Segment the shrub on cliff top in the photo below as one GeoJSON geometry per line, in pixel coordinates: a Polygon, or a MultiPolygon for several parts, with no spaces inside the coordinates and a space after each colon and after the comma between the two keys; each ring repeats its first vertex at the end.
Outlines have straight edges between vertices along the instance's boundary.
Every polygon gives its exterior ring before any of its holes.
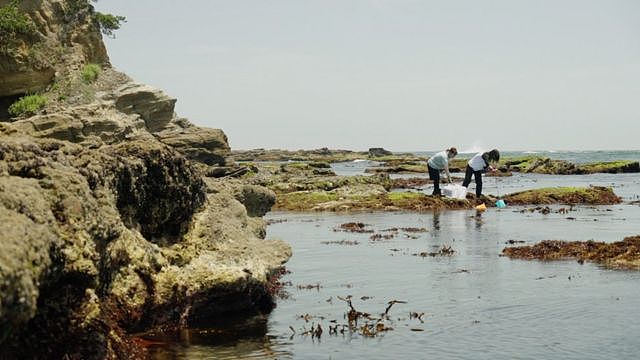
{"type": "Polygon", "coordinates": [[[34,114],[41,109],[46,105],[47,101],[46,97],[39,95],[35,94],[33,95],[28,95],[21,98],[10,106],[8,110],[9,114],[13,116],[26,115],[30,115],[34,114]]]}
{"type": "Polygon", "coordinates": [[[8,4],[0,8],[0,52],[5,53],[11,48],[15,46],[16,39],[21,36],[27,36],[34,35],[36,31],[35,25],[28,16],[27,16],[18,8],[19,0],[13,0],[8,4]]]}
{"type": "Polygon", "coordinates": [[[114,31],[119,29],[122,22],[126,22],[126,18],[123,16],[110,14],[106,14],[98,12],[94,13],[94,18],[98,24],[102,33],[107,36],[111,37],[115,37],[113,33],[114,31]]]}
{"type": "Polygon", "coordinates": [[[100,65],[92,63],[85,65],[81,72],[81,74],[82,78],[85,83],[91,83],[95,81],[99,75],[102,69],[101,69],[100,65]]]}

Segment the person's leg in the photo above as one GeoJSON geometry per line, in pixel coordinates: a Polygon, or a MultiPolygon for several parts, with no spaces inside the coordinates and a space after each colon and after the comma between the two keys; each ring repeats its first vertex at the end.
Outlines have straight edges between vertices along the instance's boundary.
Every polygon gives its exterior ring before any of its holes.
{"type": "Polygon", "coordinates": [[[468,164],[466,167],[464,182],[463,180],[462,186],[466,187],[470,184],[472,175],[473,175],[473,171],[471,167],[468,164]]]}
{"type": "Polygon", "coordinates": [[[480,197],[482,193],[482,175],[481,171],[476,171],[475,170],[474,175],[476,186],[476,197],[480,197]]]}
{"type": "Polygon", "coordinates": [[[428,170],[430,179],[433,181],[434,185],[434,189],[432,195],[441,195],[441,191],[439,185],[440,178],[440,174],[439,170],[433,168],[428,165],[428,170]]]}

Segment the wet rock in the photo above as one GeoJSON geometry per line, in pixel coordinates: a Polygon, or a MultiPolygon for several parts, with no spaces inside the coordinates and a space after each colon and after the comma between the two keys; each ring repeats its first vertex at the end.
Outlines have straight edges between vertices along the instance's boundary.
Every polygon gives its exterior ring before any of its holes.
{"type": "Polygon", "coordinates": [[[430,180],[426,178],[419,178],[415,177],[407,179],[402,178],[392,179],[391,189],[414,189],[422,187],[430,182],[430,180]]]}
{"type": "Polygon", "coordinates": [[[618,204],[622,200],[615,194],[611,188],[594,186],[592,187],[583,188],[563,187],[536,189],[510,194],[503,197],[507,204],[514,205],[543,204],[582,204],[603,205],[618,204]]]}
{"type": "Polygon", "coordinates": [[[261,217],[271,210],[271,207],[275,204],[276,194],[272,191],[264,187],[252,185],[243,185],[236,193],[236,199],[242,203],[245,207],[249,216],[256,217],[261,217]]]}
{"type": "Polygon", "coordinates": [[[274,305],[266,286],[272,273],[292,254],[284,242],[263,240],[266,224],[262,219],[249,217],[262,215],[273,201],[273,194],[256,186],[246,186],[239,194],[220,186],[219,192],[209,192],[208,187],[187,160],[169,147],[154,140],[131,141],[94,150],[68,142],[28,137],[10,125],[1,125],[0,130],[0,206],[1,230],[7,246],[0,257],[0,289],[2,296],[0,319],[8,338],[0,340],[0,351],[9,355],[36,341],[49,345],[32,351],[47,357],[61,357],[63,352],[73,349],[88,358],[129,347],[127,333],[155,326],[187,326],[198,320],[234,311],[266,311],[274,305]],[[59,334],[64,328],[69,337],[64,346],[48,334],[59,334]],[[248,206],[244,205],[235,198],[238,194],[248,206]]]}
{"type": "Polygon", "coordinates": [[[390,155],[394,154],[392,152],[387,150],[383,148],[369,148],[368,153],[369,156],[372,157],[381,157],[390,155]]]}

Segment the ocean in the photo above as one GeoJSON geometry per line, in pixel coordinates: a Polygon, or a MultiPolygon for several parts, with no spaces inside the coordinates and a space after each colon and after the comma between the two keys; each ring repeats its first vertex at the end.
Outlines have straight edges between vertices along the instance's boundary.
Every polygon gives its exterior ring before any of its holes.
{"type": "MultiPolygon", "coordinates": [[[[612,270],[590,263],[581,264],[573,260],[548,262],[515,260],[500,256],[503,248],[547,240],[592,240],[612,242],[640,233],[640,207],[635,201],[640,199],[640,174],[545,175],[535,174],[516,174],[510,177],[485,178],[485,193],[497,195],[526,189],[553,186],[609,186],[625,200],[622,204],[610,206],[577,206],[568,214],[521,211],[528,207],[492,208],[480,215],[472,210],[455,210],[421,213],[399,212],[368,212],[353,214],[316,213],[306,214],[279,212],[267,214],[267,219],[275,221],[268,227],[267,238],[285,239],[293,247],[293,256],[286,265],[289,273],[282,278],[288,296],[278,300],[276,309],[270,314],[253,318],[229,328],[192,330],[183,336],[153,350],[154,358],[280,359],[636,359],[640,351],[640,285],[640,272],[612,270]],[[379,318],[391,300],[403,301],[393,305],[384,323],[389,329],[370,337],[355,329],[329,334],[330,327],[347,323],[348,295],[357,310],[379,318]],[[362,222],[375,233],[351,233],[335,230],[345,222],[362,222]],[[451,248],[454,253],[440,256],[419,256],[444,248],[451,248]],[[320,337],[311,336],[308,331],[319,324],[324,331],[320,337]],[[373,239],[374,234],[394,234],[387,239],[373,239]],[[389,232],[390,228],[411,228],[420,230],[389,232]],[[220,337],[225,331],[232,336],[220,337]]],[[[639,151],[587,151],[583,152],[542,152],[535,154],[579,163],[640,158],[639,151]]],[[[361,174],[370,163],[360,161],[332,165],[336,172],[348,175],[361,174]]],[[[505,152],[504,156],[526,156],[529,152],[505,152]]],[[[428,185],[419,190],[429,194],[432,188],[428,185]]],[[[393,176],[427,176],[414,174],[393,176]]],[[[360,327],[368,320],[361,319],[360,327]]]]}

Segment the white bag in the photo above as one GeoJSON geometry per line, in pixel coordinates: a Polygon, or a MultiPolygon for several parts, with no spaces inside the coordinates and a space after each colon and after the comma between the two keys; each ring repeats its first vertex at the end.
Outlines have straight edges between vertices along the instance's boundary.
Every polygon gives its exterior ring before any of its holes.
{"type": "Polygon", "coordinates": [[[459,199],[466,199],[467,188],[457,184],[448,184],[442,187],[442,194],[445,196],[454,198],[459,199]]]}

